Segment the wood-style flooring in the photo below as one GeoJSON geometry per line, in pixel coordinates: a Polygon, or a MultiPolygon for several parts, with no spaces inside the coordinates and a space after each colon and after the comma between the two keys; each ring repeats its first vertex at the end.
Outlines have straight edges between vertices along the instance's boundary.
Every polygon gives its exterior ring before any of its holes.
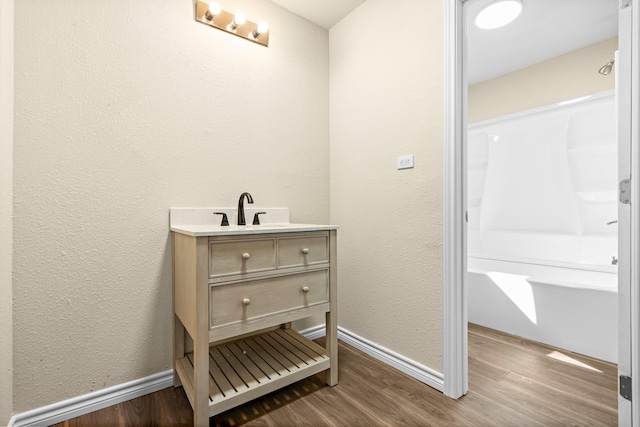
{"type": "MultiPolygon", "coordinates": [[[[439,392],[343,343],[339,345],[339,384],[332,389],[324,384],[324,374],[319,374],[210,419],[210,426],[486,426],[617,426],[617,369],[615,365],[571,353],[470,324],[469,329],[469,394],[458,400],[450,399],[439,392]]],[[[169,388],[164,390],[61,423],[55,427],[101,426],[193,426],[191,407],[182,389],[169,388]]]]}

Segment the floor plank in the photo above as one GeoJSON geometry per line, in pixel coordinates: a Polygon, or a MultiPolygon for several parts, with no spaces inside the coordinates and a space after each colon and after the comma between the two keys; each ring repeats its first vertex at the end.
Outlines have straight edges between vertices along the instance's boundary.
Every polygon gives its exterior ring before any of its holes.
{"type": "MultiPolygon", "coordinates": [[[[343,343],[339,344],[339,384],[332,388],[325,385],[323,372],[210,419],[210,426],[263,426],[267,427],[308,426],[489,426],[617,426],[617,367],[612,364],[572,353],[474,325],[469,325],[469,393],[461,399],[453,400],[439,392],[343,343]],[[561,356],[562,361],[550,356],[561,356]]],[[[192,426],[193,420],[191,408],[182,388],[170,388],[55,425],[57,427],[112,426],[192,426]]]]}

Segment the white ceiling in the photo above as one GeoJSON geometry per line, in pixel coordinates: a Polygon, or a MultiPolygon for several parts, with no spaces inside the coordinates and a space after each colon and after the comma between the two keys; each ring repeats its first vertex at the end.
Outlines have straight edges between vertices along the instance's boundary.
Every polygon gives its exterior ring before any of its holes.
{"type": "MultiPolygon", "coordinates": [[[[468,9],[468,72],[470,84],[489,79],[563,54],[615,36],[618,32],[618,0],[523,0],[523,12],[516,20],[504,27],[493,30],[482,30],[472,25],[475,14],[482,5],[484,0],[470,0],[467,5],[468,9]]],[[[613,59],[614,52],[610,52],[613,59]]]]}
{"type": "MultiPolygon", "coordinates": [[[[612,37],[618,34],[617,25],[618,0],[523,0],[523,12],[514,22],[502,28],[493,30],[481,30],[472,25],[473,18],[478,9],[490,0],[468,0],[465,4],[470,24],[468,30],[468,75],[470,84],[489,79],[612,37]]],[[[325,28],[329,29],[366,0],[271,0],[287,9],[325,28]]]]}
{"type": "Polygon", "coordinates": [[[319,25],[324,28],[329,29],[366,0],[271,0],[275,3],[319,25]]]}

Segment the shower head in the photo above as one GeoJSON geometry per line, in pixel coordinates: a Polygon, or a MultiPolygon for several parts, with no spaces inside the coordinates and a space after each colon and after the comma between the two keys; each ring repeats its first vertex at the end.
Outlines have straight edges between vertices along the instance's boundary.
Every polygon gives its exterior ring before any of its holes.
{"type": "Polygon", "coordinates": [[[611,59],[609,62],[602,67],[600,68],[598,72],[603,75],[607,75],[610,74],[613,68],[614,62],[615,64],[615,59],[611,59]]]}

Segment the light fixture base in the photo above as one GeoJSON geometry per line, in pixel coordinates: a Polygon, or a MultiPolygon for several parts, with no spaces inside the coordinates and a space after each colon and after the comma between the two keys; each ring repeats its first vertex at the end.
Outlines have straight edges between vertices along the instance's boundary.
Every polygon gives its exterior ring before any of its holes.
{"type": "Polygon", "coordinates": [[[233,26],[234,14],[221,10],[218,14],[214,16],[209,13],[209,4],[199,0],[196,0],[196,14],[195,19],[199,22],[245,39],[258,44],[268,47],[270,30],[256,36],[256,30],[259,25],[248,20],[241,25],[233,26]],[[213,19],[208,19],[210,17],[213,19]]]}

